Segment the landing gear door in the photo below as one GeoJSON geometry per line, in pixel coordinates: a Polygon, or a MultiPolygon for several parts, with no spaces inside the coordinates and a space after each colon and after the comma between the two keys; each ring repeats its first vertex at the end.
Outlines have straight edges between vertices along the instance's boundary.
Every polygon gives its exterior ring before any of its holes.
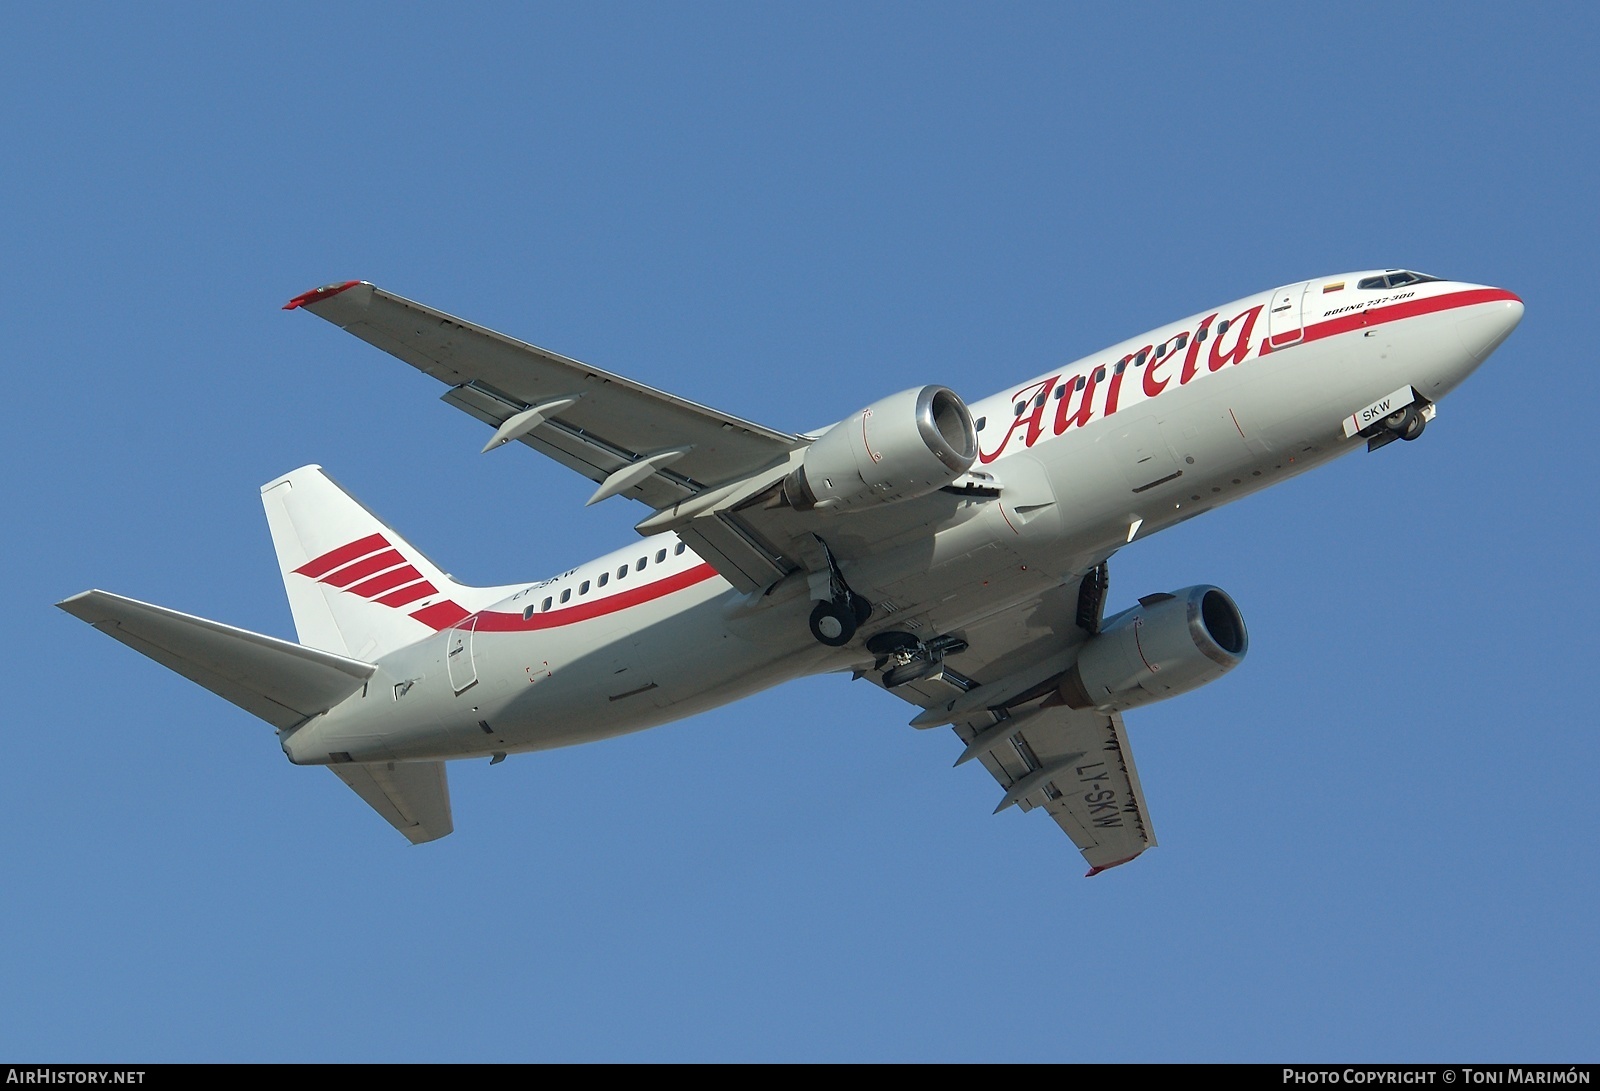
{"type": "Polygon", "coordinates": [[[465,621],[460,627],[448,630],[446,637],[446,659],[448,672],[454,692],[459,695],[477,682],[473,647],[477,617],[473,616],[465,621]]]}
{"type": "Polygon", "coordinates": [[[1309,285],[1306,281],[1278,289],[1273,295],[1269,308],[1268,344],[1274,349],[1288,346],[1300,341],[1303,335],[1303,300],[1309,285]]]}

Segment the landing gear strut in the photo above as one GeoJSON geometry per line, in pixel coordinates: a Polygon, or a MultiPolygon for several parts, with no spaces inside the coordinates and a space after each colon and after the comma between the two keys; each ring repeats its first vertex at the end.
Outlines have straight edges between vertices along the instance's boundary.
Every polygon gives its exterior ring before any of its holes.
{"type": "Polygon", "coordinates": [[[813,635],[820,643],[832,647],[842,647],[853,639],[859,627],[871,617],[872,609],[870,602],[853,591],[844,579],[830,549],[820,537],[816,539],[821,546],[827,562],[827,572],[814,574],[813,580],[820,583],[825,578],[827,596],[817,602],[810,616],[810,628],[813,635]]]}

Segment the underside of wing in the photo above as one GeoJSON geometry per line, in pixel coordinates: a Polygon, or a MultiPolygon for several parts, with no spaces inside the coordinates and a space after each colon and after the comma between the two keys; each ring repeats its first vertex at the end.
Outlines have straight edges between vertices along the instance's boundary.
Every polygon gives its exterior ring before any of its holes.
{"type": "Polygon", "coordinates": [[[1075,710],[1062,703],[1056,686],[1099,624],[1106,586],[1105,569],[1102,565],[1086,576],[953,633],[948,655],[935,648],[926,659],[896,662],[895,655],[884,655],[865,676],[923,710],[912,722],[916,726],[951,725],[963,747],[956,764],[979,761],[1003,789],[996,810],[1043,808],[1078,847],[1093,874],[1133,859],[1156,842],[1121,716],[1089,709],[1075,710]]]}
{"type": "Polygon", "coordinates": [[[303,308],[450,386],[444,399],[496,428],[496,440],[518,440],[602,484],[605,495],[627,495],[660,510],[706,489],[747,477],[766,467],[783,463],[803,441],[520,341],[359,281],[311,291],[291,301],[288,309],[303,308]]]}

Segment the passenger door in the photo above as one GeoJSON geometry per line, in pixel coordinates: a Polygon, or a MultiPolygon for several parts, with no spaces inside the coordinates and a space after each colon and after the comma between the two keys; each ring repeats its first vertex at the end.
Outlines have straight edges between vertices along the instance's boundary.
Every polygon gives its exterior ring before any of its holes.
{"type": "Polygon", "coordinates": [[[1277,290],[1273,295],[1269,308],[1268,344],[1274,349],[1286,347],[1300,341],[1303,335],[1303,301],[1309,286],[1309,282],[1300,282],[1277,290]]]}

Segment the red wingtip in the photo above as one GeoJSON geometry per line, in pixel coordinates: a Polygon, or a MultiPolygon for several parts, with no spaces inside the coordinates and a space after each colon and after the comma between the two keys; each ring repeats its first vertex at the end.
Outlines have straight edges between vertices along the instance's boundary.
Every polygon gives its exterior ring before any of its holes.
{"type": "Polygon", "coordinates": [[[345,282],[325,285],[298,295],[285,304],[282,309],[287,310],[293,310],[329,298],[361,283],[358,279],[345,282]]]}
{"type": "Polygon", "coordinates": [[[1112,868],[1125,864],[1136,858],[1138,854],[1103,865],[1092,866],[1084,877],[1092,877],[1112,868]]]}

